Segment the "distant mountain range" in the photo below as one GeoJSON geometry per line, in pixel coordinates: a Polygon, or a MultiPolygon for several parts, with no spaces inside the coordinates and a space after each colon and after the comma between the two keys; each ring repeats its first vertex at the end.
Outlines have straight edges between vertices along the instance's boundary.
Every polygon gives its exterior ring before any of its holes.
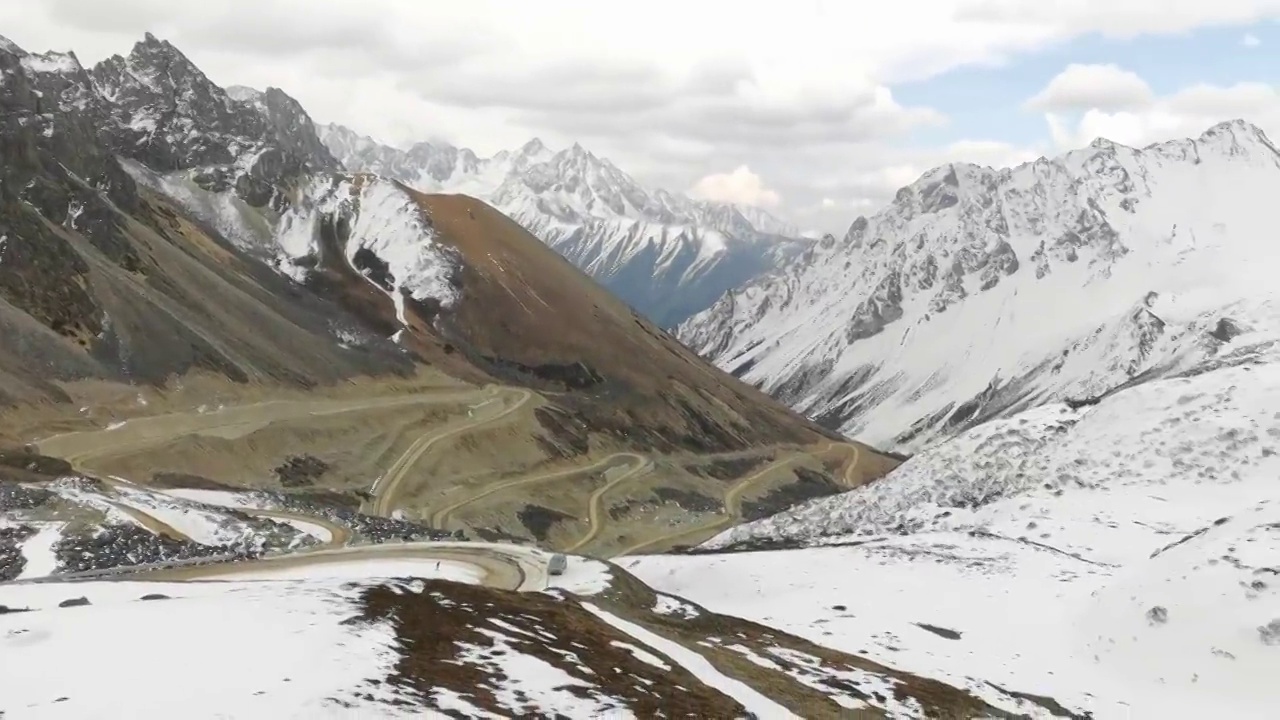
{"type": "Polygon", "coordinates": [[[788,260],[810,244],[798,229],[759,208],[694,200],[679,194],[646,188],[610,162],[577,145],[554,152],[536,138],[517,149],[482,158],[470,150],[440,143],[419,143],[406,150],[383,145],[336,124],[318,128],[325,146],[350,170],[370,172],[396,179],[420,191],[468,194],[490,202],[632,306],[663,327],[671,327],[711,305],[720,296],[788,260]]]}

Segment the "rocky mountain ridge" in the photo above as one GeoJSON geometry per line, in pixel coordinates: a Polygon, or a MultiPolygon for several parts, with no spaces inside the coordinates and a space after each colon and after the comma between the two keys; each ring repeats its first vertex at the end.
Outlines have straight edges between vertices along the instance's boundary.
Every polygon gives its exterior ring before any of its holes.
{"type": "Polygon", "coordinates": [[[517,149],[482,158],[471,150],[437,142],[419,142],[406,151],[384,145],[340,125],[325,125],[319,131],[327,147],[350,169],[391,177],[423,192],[459,192],[479,197],[491,203],[623,299],[662,326],[673,326],[697,311],[709,306],[717,297],[785,261],[810,244],[797,229],[760,209],[696,200],[663,190],[648,190],[608,160],[600,158],[579,144],[554,152],[536,137],[517,149]]]}
{"type": "Polygon", "coordinates": [[[1271,295],[1269,274],[1276,266],[1269,198],[1280,192],[1280,154],[1262,131],[1244,121],[1217,124],[1199,137],[1134,149],[1101,139],[1081,150],[1003,170],[956,163],[936,169],[899,191],[892,204],[873,216],[858,218],[842,240],[824,239],[786,267],[728,295],[678,328],[679,337],[706,357],[829,426],[871,442],[911,450],[987,419],[1057,398],[1087,397],[1215,355],[1227,339],[1249,329],[1247,318],[1271,295]]]}

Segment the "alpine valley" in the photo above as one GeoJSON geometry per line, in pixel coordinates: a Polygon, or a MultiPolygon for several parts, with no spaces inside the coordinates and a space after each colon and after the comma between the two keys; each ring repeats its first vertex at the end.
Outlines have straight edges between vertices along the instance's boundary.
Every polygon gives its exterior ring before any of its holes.
{"type": "Polygon", "coordinates": [[[439,142],[392,149],[336,125],[319,125],[283,90],[219,86],[174,45],[148,34],[128,52],[87,67],[72,53],[32,53],[0,37],[0,717],[757,718],[1085,719],[1276,717],[1280,654],[1280,263],[1275,224],[1280,154],[1262,131],[1242,120],[1218,124],[1198,137],[1137,149],[1106,142],[1007,170],[957,164],[933,169],[841,238],[810,239],[770,214],[646,188],[578,144],[555,152],[536,141],[489,158],[439,142]]]}

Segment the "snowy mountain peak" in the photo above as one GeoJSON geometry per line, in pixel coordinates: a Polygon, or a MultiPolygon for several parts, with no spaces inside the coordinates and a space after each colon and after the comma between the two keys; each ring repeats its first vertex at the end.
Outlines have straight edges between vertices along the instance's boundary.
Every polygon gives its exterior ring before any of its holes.
{"type": "MultiPolygon", "coordinates": [[[[200,82],[211,87],[216,87],[190,59],[169,41],[160,39],[148,32],[142,41],[135,43],[125,61],[130,69],[139,69],[166,87],[171,89],[189,82],[200,82]]],[[[217,91],[223,95],[221,88],[217,91]]]]}
{"type": "Polygon", "coordinates": [[[1247,155],[1251,153],[1258,153],[1261,159],[1275,161],[1280,154],[1262,129],[1242,119],[1238,119],[1217,124],[1205,131],[1198,139],[1198,144],[1215,146],[1233,155],[1247,155]]]}
{"type": "Polygon", "coordinates": [[[912,449],[940,434],[950,434],[1040,398],[1098,394],[1147,372],[1162,372],[1187,358],[1217,351],[1201,341],[1218,320],[1216,308],[1270,293],[1262,267],[1276,267],[1272,224],[1265,211],[1280,193],[1280,157],[1261,131],[1242,120],[1216,125],[1198,137],[1136,149],[1103,140],[1061,156],[1002,170],[955,163],[930,170],[875,215],[854,221],[843,243],[819,244],[814,254],[727,297],[680,327],[681,339],[802,410],[867,441],[912,449]],[[1156,292],[1153,308],[1135,307],[1156,292]]]}
{"type": "Polygon", "coordinates": [[[544,152],[547,148],[540,138],[534,137],[523,145],[520,149],[520,154],[531,155],[535,155],[544,152]]]}

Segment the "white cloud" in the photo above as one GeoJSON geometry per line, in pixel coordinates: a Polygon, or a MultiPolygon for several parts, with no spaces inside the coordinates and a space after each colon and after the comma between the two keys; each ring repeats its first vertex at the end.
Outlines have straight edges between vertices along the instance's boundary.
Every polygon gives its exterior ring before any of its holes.
{"type": "Polygon", "coordinates": [[[963,0],[957,17],[974,22],[1021,25],[1029,31],[1055,30],[1059,34],[1070,35],[1097,32],[1113,37],[1130,37],[1145,33],[1178,33],[1205,26],[1239,25],[1280,17],[1280,0],[963,0]]]}
{"type": "Polygon", "coordinates": [[[1255,48],[1261,45],[1262,41],[1255,35],[1251,33],[1246,33],[1241,39],[1240,43],[1243,47],[1250,48],[1255,48]]]}
{"type": "Polygon", "coordinates": [[[1131,146],[1140,147],[1156,142],[1185,137],[1195,137],[1213,125],[1226,120],[1243,119],[1253,123],[1274,137],[1280,129],[1280,91],[1273,85],[1246,82],[1228,86],[1198,85],[1190,86],[1168,96],[1155,99],[1150,106],[1140,111],[1109,112],[1101,109],[1090,109],[1077,115],[1053,113],[1045,114],[1051,135],[1058,148],[1064,150],[1082,146],[1100,137],[1131,146]]]}
{"type": "Polygon", "coordinates": [[[731,172],[708,175],[700,179],[690,190],[691,195],[701,199],[755,206],[768,209],[775,208],[781,204],[781,197],[777,192],[766,187],[761,177],[749,169],[745,164],[731,172]]]}
{"type": "Polygon", "coordinates": [[[760,0],[648,0],[641,9],[579,0],[473,0],[459,4],[396,0],[223,0],[219,2],[174,2],[168,0],[40,0],[34,3],[0,2],[0,29],[28,49],[73,48],[86,62],[124,51],[147,30],[172,41],[221,85],[281,86],[321,121],[338,121],[384,141],[402,144],[438,136],[486,155],[538,136],[557,148],[579,141],[642,180],[671,188],[688,187],[727,168],[750,167],[781,200],[778,213],[803,225],[842,230],[850,220],[849,204],[876,204],[890,198],[895,184],[951,155],[954,148],[927,150],[905,147],[904,132],[947,121],[936,109],[903,104],[889,89],[900,82],[931,77],[963,65],[1000,63],[1085,33],[1177,32],[1204,25],[1246,22],[1280,13],[1280,0],[921,0],[884,3],[760,0]],[[838,201],[824,211],[822,198],[838,201]]]}
{"type": "Polygon", "coordinates": [[[1129,110],[1144,107],[1152,102],[1154,95],[1149,85],[1137,74],[1112,64],[1071,64],[1051,80],[1039,93],[1027,100],[1024,106],[1028,109],[1045,112],[1091,109],[1111,111],[1129,110]]]}

